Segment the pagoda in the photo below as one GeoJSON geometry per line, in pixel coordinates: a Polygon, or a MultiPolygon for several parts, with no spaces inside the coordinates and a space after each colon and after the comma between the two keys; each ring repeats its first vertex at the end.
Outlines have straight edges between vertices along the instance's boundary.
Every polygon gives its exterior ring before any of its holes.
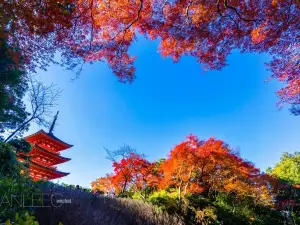
{"type": "Polygon", "coordinates": [[[26,137],[25,136],[25,140],[31,144],[32,148],[30,152],[26,154],[19,154],[18,159],[23,162],[27,158],[29,161],[29,174],[35,181],[40,180],[50,180],[60,178],[68,175],[70,173],[66,173],[58,171],[56,165],[69,161],[71,159],[60,156],[60,152],[69,148],[73,146],[66,143],[54,136],[53,133],[54,126],[59,112],[57,112],[48,133],[42,129],[35,133],[26,137]]]}

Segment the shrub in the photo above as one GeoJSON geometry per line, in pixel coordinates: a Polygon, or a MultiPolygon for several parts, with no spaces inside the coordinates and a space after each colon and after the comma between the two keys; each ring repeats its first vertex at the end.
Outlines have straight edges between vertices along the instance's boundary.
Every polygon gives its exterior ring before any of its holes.
{"type": "Polygon", "coordinates": [[[20,176],[20,172],[23,168],[24,170],[24,165],[17,160],[16,155],[14,151],[12,146],[8,144],[0,143],[0,179],[11,177],[17,178],[20,176]]]}
{"type": "Polygon", "coordinates": [[[260,204],[255,203],[254,199],[250,197],[245,196],[242,198],[231,194],[225,193],[219,193],[216,197],[214,204],[216,206],[218,213],[218,219],[223,222],[224,225],[246,224],[267,225],[271,225],[275,224],[278,225],[283,224],[283,218],[279,212],[273,209],[269,206],[265,206],[260,204]]]}
{"type": "Polygon", "coordinates": [[[217,219],[216,208],[214,207],[208,206],[210,207],[206,207],[201,210],[197,209],[194,209],[195,215],[195,222],[199,224],[205,225],[212,224],[221,224],[217,219]]]}
{"type": "Polygon", "coordinates": [[[33,204],[38,205],[38,196],[40,196],[40,191],[36,187],[34,183],[30,178],[25,177],[21,177],[17,179],[13,178],[0,179],[0,218],[5,219],[3,220],[9,219],[13,219],[17,212],[21,214],[26,210],[30,209],[32,204],[32,195],[36,199],[33,204]]]}
{"type": "Polygon", "coordinates": [[[175,213],[179,211],[180,210],[178,204],[178,202],[177,193],[173,192],[174,193],[170,193],[164,190],[163,190],[159,192],[154,192],[153,194],[148,197],[148,201],[152,204],[160,208],[162,211],[170,213],[175,213]]]}
{"type": "Polygon", "coordinates": [[[31,151],[31,147],[30,143],[29,143],[24,139],[14,139],[8,142],[8,144],[12,146],[16,149],[17,152],[22,152],[27,153],[31,151]]]}
{"type": "Polygon", "coordinates": [[[24,212],[20,217],[18,213],[17,213],[15,218],[15,222],[11,223],[10,219],[9,221],[8,219],[5,223],[5,225],[12,225],[10,224],[19,225],[39,225],[39,223],[34,219],[36,218],[28,213],[30,212],[24,212]]]}
{"type": "MultiPolygon", "coordinates": [[[[17,213],[23,213],[26,208],[23,207],[29,204],[24,202],[33,196],[31,194],[37,195],[40,193],[31,178],[21,173],[26,169],[24,165],[17,160],[15,152],[18,151],[9,144],[0,143],[0,218],[5,220],[14,218],[17,213]]],[[[20,142],[16,141],[15,144],[19,143],[21,147],[22,146],[28,146],[24,142],[20,142]]]]}

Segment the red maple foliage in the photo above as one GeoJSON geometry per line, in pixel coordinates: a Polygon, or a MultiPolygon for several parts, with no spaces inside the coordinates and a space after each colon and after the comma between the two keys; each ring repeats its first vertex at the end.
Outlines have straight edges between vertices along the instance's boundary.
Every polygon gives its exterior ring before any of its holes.
{"type": "Polygon", "coordinates": [[[233,49],[238,49],[242,52],[267,52],[274,58],[267,64],[274,78],[286,83],[286,87],[282,88],[278,93],[282,103],[288,103],[294,105],[300,104],[299,29],[299,22],[300,6],[296,0],[175,0],[135,0],[131,1],[117,0],[104,1],[96,0],[30,0],[26,1],[17,0],[0,3],[3,10],[1,23],[10,44],[21,49],[26,61],[33,69],[35,64],[46,67],[53,58],[55,51],[60,51],[67,64],[72,68],[78,63],[71,59],[83,59],[83,61],[92,61],[105,60],[121,82],[132,82],[135,75],[134,61],[135,57],[128,55],[129,46],[135,41],[137,32],[149,38],[161,40],[159,49],[163,57],[170,56],[176,62],[184,55],[194,56],[205,69],[220,69],[226,65],[226,58],[233,49]]]}
{"type": "Polygon", "coordinates": [[[113,162],[114,174],[111,178],[114,186],[116,187],[117,193],[124,193],[129,187],[136,191],[140,191],[149,185],[151,172],[153,168],[152,164],[145,159],[141,155],[131,152],[129,156],[122,159],[118,162],[113,162]]]}
{"type": "Polygon", "coordinates": [[[99,178],[95,181],[91,183],[92,189],[95,190],[100,191],[104,193],[110,192],[108,193],[115,192],[115,188],[113,183],[112,180],[112,176],[109,174],[107,174],[106,177],[101,177],[99,178]]]}
{"type": "Polygon", "coordinates": [[[169,187],[175,187],[178,191],[178,196],[184,195],[188,193],[215,192],[232,192],[242,196],[251,196],[258,201],[267,202],[271,203],[272,202],[268,186],[269,183],[265,175],[261,174],[259,169],[255,168],[253,164],[244,160],[231,150],[227,144],[223,141],[212,138],[205,141],[200,141],[194,136],[189,136],[187,140],[176,146],[172,149],[168,158],[162,166],[163,172],[163,181],[160,188],[165,189],[169,187]]]}
{"type": "Polygon", "coordinates": [[[130,191],[141,193],[150,187],[151,191],[160,190],[168,190],[173,189],[177,191],[179,199],[189,193],[198,194],[204,192],[209,194],[220,192],[234,193],[238,196],[250,196],[258,202],[269,204],[273,202],[271,193],[272,179],[265,174],[260,173],[259,169],[255,168],[253,164],[242,159],[238,154],[231,150],[224,141],[211,138],[205,141],[199,141],[197,137],[190,135],[187,139],[173,148],[170,153],[167,159],[156,163],[150,163],[138,154],[133,153],[117,162],[113,162],[114,172],[110,176],[110,186],[112,187],[107,188],[107,178],[100,178],[93,184],[93,189],[97,190],[110,189],[113,187],[117,193],[123,193],[130,191]]]}

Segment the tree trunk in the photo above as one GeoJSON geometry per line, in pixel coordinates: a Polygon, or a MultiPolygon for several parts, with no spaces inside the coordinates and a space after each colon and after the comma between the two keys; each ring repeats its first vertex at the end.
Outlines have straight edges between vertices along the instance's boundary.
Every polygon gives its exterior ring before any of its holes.
{"type": "Polygon", "coordinates": [[[124,186],[122,192],[123,195],[125,192],[125,191],[127,184],[127,180],[125,180],[124,186]]]}
{"type": "Polygon", "coordinates": [[[178,188],[178,203],[180,207],[181,205],[181,192],[182,182],[181,180],[178,188]]]}

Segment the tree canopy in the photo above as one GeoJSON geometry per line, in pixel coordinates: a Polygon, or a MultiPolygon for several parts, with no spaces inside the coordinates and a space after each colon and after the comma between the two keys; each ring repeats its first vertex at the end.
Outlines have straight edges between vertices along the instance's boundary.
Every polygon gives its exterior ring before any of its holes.
{"type": "Polygon", "coordinates": [[[296,0],[203,0],[136,0],[132,1],[114,0],[105,1],[95,0],[43,0],[37,1],[33,0],[25,1],[18,0],[14,1],[5,1],[0,5],[3,10],[1,24],[10,44],[21,49],[24,56],[27,67],[33,70],[37,65],[44,69],[53,59],[54,53],[58,50],[61,54],[64,62],[70,69],[78,65],[80,71],[82,62],[105,60],[121,82],[131,82],[135,79],[134,56],[129,56],[128,49],[136,38],[136,34],[139,33],[151,39],[160,39],[159,49],[163,57],[172,57],[175,62],[179,61],[181,56],[188,55],[195,57],[205,70],[215,69],[220,70],[227,64],[226,57],[235,49],[245,52],[269,53],[273,58],[267,65],[272,74],[272,77],[286,84],[278,93],[281,104],[287,103],[292,105],[292,112],[297,115],[300,103],[299,30],[299,21],[300,7],[296,0]]]}
{"type": "MultiPolygon", "coordinates": [[[[25,104],[23,102],[23,98],[25,94],[28,87],[27,82],[27,75],[22,65],[16,63],[15,56],[20,53],[9,46],[5,39],[0,39],[0,98],[0,134],[8,130],[12,130],[16,128],[21,125],[28,115],[25,108],[25,104]]],[[[27,127],[25,125],[24,129],[25,131],[27,127]]]]}
{"type": "Polygon", "coordinates": [[[126,197],[143,200],[152,204],[169,213],[185,217],[186,224],[222,224],[226,225],[241,224],[285,224],[285,221],[297,220],[299,213],[296,206],[299,197],[287,193],[287,189],[278,188],[278,183],[276,177],[263,173],[251,163],[243,159],[223,141],[213,138],[205,140],[199,140],[196,136],[190,135],[183,141],[173,147],[166,158],[151,163],[141,154],[136,153],[134,149],[125,146],[113,152],[108,151],[109,159],[113,159],[113,172],[92,182],[92,188],[95,193],[115,193],[120,197],[126,197]],[[286,210],[286,203],[294,203],[293,208],[285,219],[279,210],[286,210]]]}
{"type": "Polygon", "coordinates": [[[156,162],[149,162],[139,154],[135,153],[127,154],[127,156],[113,163],[114,172],[92,183],[93,189],[105,192],[110,191],[114,191],[122,194],[131,190],[142,192],[147,190],[162,190],[175,189],[179,198],[186,196],[189,193],[197,194],[202,193],[212,193],[219,192],[234,193],[239,196],[250,196],[258,202],[266,204],[272,204],[272,198],[271,191],[269,187],[269,180],[267,175],[262,173],[251,163],[244,160],[231,150],[227,144],[221,140],[217,140],[213,138],[203,141],[198,140],[196,136],[189,136],[187,140],[175,146],[171,151],[167,159],[156,162]]]}
{"type": "Polygon", "coordinates": [[[292,185],[299,185],[300,183],[300,152],[295,152],[294,154],[290,154],[286,152],[282,154],[282,156],[279,163],[278,163],[273,167],[275,168],[268,168],[268,173],[272,174],[281,179],[287,182],[292,185]]]}

